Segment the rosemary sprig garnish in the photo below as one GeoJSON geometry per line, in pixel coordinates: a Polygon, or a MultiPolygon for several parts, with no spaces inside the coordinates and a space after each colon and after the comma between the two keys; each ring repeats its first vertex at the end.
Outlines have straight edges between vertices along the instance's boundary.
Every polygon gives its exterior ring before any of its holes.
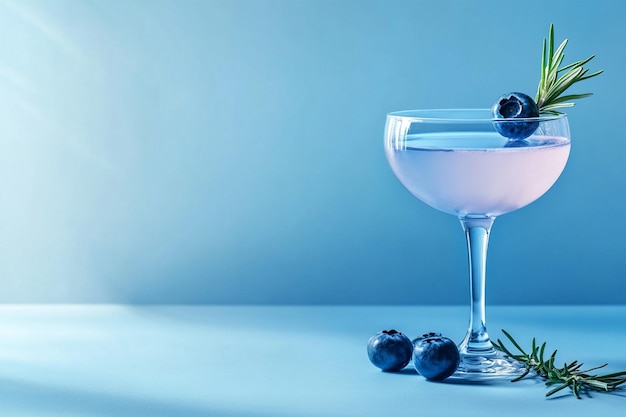
{"type": "Polygon", "coordinates": [[[581,394],[590,391],[612,391],[618,389],[619,385],[626,383],[626,371],[618,372],[602,375],[594,375],[589,372],[605,367],[607,364],[585,370],[581,370],[584,364],[577,361],[568,364],[564,363],[563,368],[555,365],[557,351],[556,350],[546,359],[544,355],[546,342],[538,346],[534,337],[532,340],[530,354],[526,352],[508,332],[501,330],[504,334],[521,354],[514,354],[506,347],[500,339],[492,344],[495,349],[502,352],[507,356],[523,363],[526,370],[518,377],[511,381],[515,382],[521,380],[532,371],[545,380],[546,386],[555,386],[546,393],[546,398],[568,387],[578,399],[582,399],[581,394]]]}
{"type": "Polygon", "coordinates": [[[575,62],[560,68],[564,58],[564,50],[568,40],[564,40],[555,51],[554,48],[554,25],[550,25],[548,40],[544,38],[543,43],[541,70],[541,76],[535,100],[539,108],[540,113],[545,114],[559,114],[558,109],[570,107],[574,106],[573,100],[591,96],[592,93],[561,95],[574,84],[580,81],[594,77],[602,73],[602,70],[589,74],[587,69],[582,67],[593,59],[595,55],[583,60],[575,62]]]}

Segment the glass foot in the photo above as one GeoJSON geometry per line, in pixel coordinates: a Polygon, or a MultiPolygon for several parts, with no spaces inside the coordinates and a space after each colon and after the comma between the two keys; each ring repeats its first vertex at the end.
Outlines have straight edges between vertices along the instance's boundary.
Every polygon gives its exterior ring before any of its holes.
{"type": "Polygon", "coordinates": [[[494,352],[481,355],[471,354],[461,354],[461,361],[457,370],[450,378],[458,380],[481,382],[494,382],[500,380],[511,380],[519,376],[525,371],[525,367],[518,362],[508,358],[499,352],[494,352]]]}

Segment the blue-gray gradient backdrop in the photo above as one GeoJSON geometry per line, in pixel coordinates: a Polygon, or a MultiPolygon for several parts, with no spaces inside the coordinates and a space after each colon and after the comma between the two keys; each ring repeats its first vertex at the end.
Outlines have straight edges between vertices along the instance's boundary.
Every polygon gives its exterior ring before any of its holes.
{"type": "Polygon", "coordinates": [[[574,144],[568,166],[557,184],[536,203],[496,220],[490,240],[487,287],[488,304],[626,303],[626,142],[624,104],[626,93],[625,3],[618,0],[575,1],[345,0],[0,0],[0,302],[464,304],[469,299],[465,241],[458,221],[415,200],[395,179],[384,158],[382,140],[386,112],[410,108],[489,107],[499,95],[511,91],[535,92],[539,74],[541,43],[553,21],[557,40],[570,39],[565,58],[569,62],[597,54],[589,66],[606,72],[575,89],[596,93],[569,111],[574,144]]]}

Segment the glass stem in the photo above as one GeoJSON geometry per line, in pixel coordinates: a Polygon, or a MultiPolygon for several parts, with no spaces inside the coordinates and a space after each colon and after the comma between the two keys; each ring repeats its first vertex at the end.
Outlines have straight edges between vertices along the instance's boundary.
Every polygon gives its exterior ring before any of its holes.
{"type": "Polygon", "coordinates": [[[460,347],[461,355],[472,355],[483,356],[496,353],[490,341],[486,326],[485,299],[486,259],[490,231],[495,218],[491,217],[464,217],[460,219],[465,234],[468,248],[470,283],[470,318],[468,331],[460,347]]]}

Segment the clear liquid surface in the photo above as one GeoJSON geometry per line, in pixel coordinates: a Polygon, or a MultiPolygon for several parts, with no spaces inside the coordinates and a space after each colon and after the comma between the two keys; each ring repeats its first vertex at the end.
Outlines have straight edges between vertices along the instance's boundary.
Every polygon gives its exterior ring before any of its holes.
{"type": "Polygon", "coordinates": [[[550,136],[532,136],[524,141],[521,146],[510,146],[514,144],[497,133],[485,132],[457,132],[410,135],[399,145],[386,144],[386,157],[394,173],[403,185],[416,197],[425,203],[441,211],[460,216],[497,216],[526,206],[540,197],[555,183],[565,167],[570,151],[570,142],[567,138],[550,136]]]}

